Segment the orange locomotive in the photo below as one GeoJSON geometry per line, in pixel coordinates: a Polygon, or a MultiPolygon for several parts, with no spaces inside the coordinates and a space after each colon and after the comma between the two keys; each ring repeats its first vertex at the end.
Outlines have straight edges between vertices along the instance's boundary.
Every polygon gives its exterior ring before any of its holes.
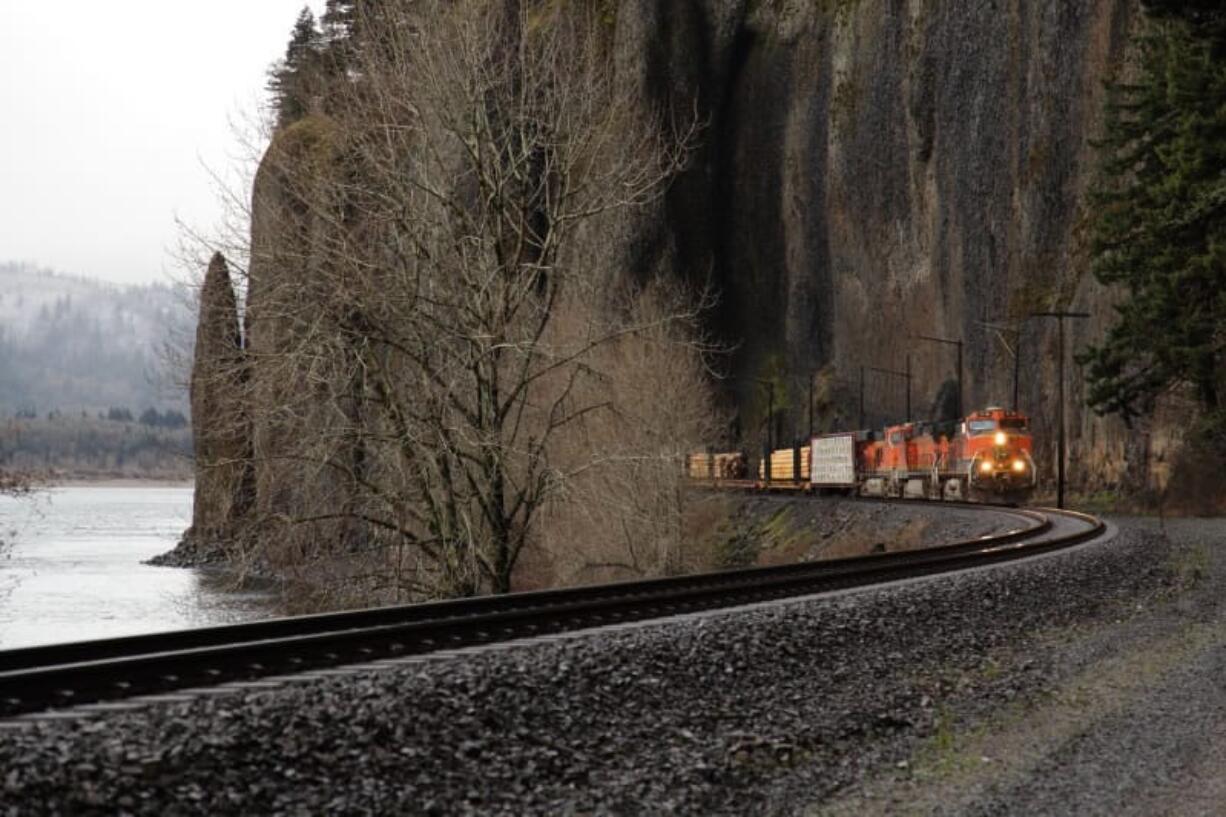
{"type": "Polygon", "coordinates": [[[995,407],[970,414],[951,429],[950,424],[910,423],[887,427],[879,439],[866,440],[858,446],[858,489],[864,495],[947,499],[968,499],[1016,502],[1026,500],[1037,484],[1037,475],[1032,455],[1033,447],[1026,415],[995,407]]]}

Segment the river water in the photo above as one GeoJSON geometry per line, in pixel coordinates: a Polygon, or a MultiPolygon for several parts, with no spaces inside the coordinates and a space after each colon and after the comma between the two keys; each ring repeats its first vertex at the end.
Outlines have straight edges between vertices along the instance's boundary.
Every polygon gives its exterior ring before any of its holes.
{"type": "Polygon", "coordinates": [[[191,521],[192,487],[151,487],[137,486],[78,486],[49,489],[28,500],[0,496],[0,649],[230,623],[274,615],[270,594],[233,588],[231,580],[189,569],[146,566],[141,562],[172,548],[191,521]]]}

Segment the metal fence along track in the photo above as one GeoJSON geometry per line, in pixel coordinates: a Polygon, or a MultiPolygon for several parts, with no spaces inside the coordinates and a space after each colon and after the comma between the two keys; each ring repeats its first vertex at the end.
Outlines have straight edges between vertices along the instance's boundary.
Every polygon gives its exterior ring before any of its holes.
{"type": "Polygon", "coordinates": [[[0,715],[6,716],[358,662],[420,654],[467,645],[480,644],[876,584],[1020,558],[1077,544],[1103,533],[1102,521],[1069,512],[987,509],[1017,517],[1019,527],[1006,533],[923,550],[787,565],[330,614],[285,618],[252,623],[23,649],[0,652],[0,715]]]}

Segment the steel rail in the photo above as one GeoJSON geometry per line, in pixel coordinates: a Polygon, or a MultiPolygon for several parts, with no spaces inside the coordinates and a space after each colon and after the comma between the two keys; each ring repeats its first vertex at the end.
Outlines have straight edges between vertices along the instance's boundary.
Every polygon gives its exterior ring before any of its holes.
{"type": "Polygon", "coordinates": [[[1060,515],[1079,520],[1080,528],[1072,533],[1044,538],[1053,531],[1052,512],[992,509],[1023,520],[1021,527],[1004,533],[923,550],[876,554],[842,559],[628,582],[283,619],[97,641],[45,646],[0,652],[0,715],[6,716],[331,666],[428,653],[436,650],[558,632],[869,585],[1014,559],[1069,546],[1101,534],[1104,525],[1096,519],[1064,512],[1060,515]]]}

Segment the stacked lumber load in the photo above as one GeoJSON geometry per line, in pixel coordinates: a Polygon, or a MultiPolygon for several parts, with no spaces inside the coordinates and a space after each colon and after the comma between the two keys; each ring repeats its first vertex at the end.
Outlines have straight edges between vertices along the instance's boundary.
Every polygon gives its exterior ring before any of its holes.
{"type": "MultiPolygon", "coordinates": [[[[770,456],[770,482],[808,481],[810,472],[811,450],[809,445],[802,445],[799,450],[799,474],[796,470],[796,449],[791,448],[774,450],[770,456]]],[[[759,479],[765,479],[765,463],[760,462],[758,471],[759,479]]]]}
{"type": "Polygon", "coordinates": [[[745,479],[748,475],[747,458],[743,452],[705,453],[691,453],[687,459],[687,475],[694,479],[745,479]]]}

